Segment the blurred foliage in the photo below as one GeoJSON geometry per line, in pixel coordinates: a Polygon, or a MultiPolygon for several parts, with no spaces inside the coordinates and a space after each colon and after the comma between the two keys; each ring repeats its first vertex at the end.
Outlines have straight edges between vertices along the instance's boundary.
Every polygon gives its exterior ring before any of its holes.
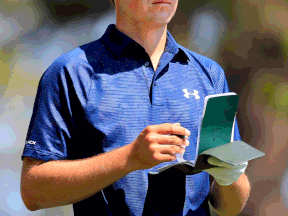
{"type": "Polygon", "coordinates": [[[111,3],[107,0],[102,0],[101,2],[97,1],[87,0],[43,0],[42,3],[42,7],[45,12],[46,12],[47,18],[58,24],[64,24],[72,20],[76,20],[86,18],[84,19],[90,18],[94,19],[96,18],[101,14],[106,12],[111,7],[111,3]]]}
{"type": "Polygon", "coordinates": [[[279,111],[285,112],[287,115],[288,111],[288,83],[280,83],[279,85],[278,83],[275,89],[273,97],[270,97],[274,99],[272,102],[274,103],[272,104],[276,106],[274,107],[279,111]]]}
{"type": "Polygon", "coordinates": [[[10,58],[12,54],[11,53],[7,53],[5,50],[1,49],[0,50],[0,66],[1,70],[0,77],[0,99],[3,94],[4,96],[4,92],[9,81],[10,75],[9,62],[8,64],[9,58],[10,58]]]}
{"type": "Polygon", "coordinates": [[[233,12],[232,8],[233,0],[212,0],[192,1],[182,1],[180,0],[179,3],[178,9],[176,13],[179,13],[189,15],[193,14],[196,11],[201,11],[201,7],[202,9],[205,5],[206,10],[209,7],[213,9],[214,8],[223,12],[223,16],[230,20],[233,18],[233,12]]]}
{"type": "Polygon", "coordinates": [[[272,84],[271,81],[268,81],[264,86],[264,87],[265,88],[261,89],[266,99],[269,100],[271,99],[271,96],[274,91],[275,85],[272,84]]]}

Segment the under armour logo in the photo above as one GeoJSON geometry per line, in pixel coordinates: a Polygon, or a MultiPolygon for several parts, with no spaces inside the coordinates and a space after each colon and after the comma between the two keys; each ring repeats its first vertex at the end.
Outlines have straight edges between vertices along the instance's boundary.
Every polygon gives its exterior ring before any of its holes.
{"type": "Polygon", "coordinates": [[[190,97],[189,96],[191,95],[195,96],[195,99],[200,99],[200,96],[198,94],[200,93],[196,90],[194,90],[194,93],[187,92],[189,91],[187,89],[183,89],[184,94],[185,92],[184,97],[185,97],[189,99],[190,97]]]}

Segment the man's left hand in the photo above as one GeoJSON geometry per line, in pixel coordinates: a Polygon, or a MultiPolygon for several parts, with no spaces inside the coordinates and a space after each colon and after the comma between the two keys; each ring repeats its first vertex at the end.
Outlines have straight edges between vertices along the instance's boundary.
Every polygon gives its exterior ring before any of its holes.
{"type": "Polygon", "coordinates": [[[238,179],[245,171],[248,165],[248,162],[246,162],[236,165],[237,166],[230,165],[212,156],[211,155],[208,159],[208,162],[209,164],[217,166],[217,167],[210,168],[206,170],[204,170],[214,177],[216,182],[220,185],[221,185],[225,186],[230,185],[238,180],[238,179]]]}

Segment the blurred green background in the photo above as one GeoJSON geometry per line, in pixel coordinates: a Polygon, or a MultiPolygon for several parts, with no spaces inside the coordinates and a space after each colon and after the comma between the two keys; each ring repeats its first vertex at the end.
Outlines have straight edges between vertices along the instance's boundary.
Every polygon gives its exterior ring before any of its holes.
{"type": "MultiPolygon", "coordinates": [[[[251,195],[245,208],[240,215],[245,216],[280,216],[288,215],[288,175],[287,162],[288,148],[287,144],[288,138],[288,75],[287,71],[288,29],[288,2],[284,0],[204,0],[200,1],[180,0],[178,10],[168,29],[180,44],[196,52],[213,59],[224,68],[230,89],[240,95],[240,102],[237,115],[242,139],[256,148],[264,152],[266,156],[250,162],[247,169],[247,173],[252,185],[251,195]]],[[[20,195],[20,176],[22,164],[21,157],[39,79],[47,67],[61,54],[69,51],[78,46],[99,38],[110,23],[115,23],[115,12],[108,0],[97,1],[87,0],[0,0],[0,212],[0,216],[13,215],[52,215],[73,215],[72,206],[68,206],[30,212],[25,208],[20,195]]]]}

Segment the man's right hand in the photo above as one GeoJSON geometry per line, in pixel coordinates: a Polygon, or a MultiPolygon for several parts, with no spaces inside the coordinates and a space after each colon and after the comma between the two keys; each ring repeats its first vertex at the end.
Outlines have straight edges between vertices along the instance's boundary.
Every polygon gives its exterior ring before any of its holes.
{"type": "Polygon", "coordinates": [[[189,141],[187,139],[191,132],[183,127],[181,127],[179,123],[174,124],[168,123],[158,125],[151,125],[145,128],[136,139],[133,143],[130,144],[131,150],[129,158],[129,164],[136,170],[143,169],[147,169],[157,165],[163,162],[168,162],[176,160],[176,153],[184,153],[185,147],[189,145],[189,141]],[[175,135],[182,135],[187,137],[185,138],[181,138],[175,135]]]}

